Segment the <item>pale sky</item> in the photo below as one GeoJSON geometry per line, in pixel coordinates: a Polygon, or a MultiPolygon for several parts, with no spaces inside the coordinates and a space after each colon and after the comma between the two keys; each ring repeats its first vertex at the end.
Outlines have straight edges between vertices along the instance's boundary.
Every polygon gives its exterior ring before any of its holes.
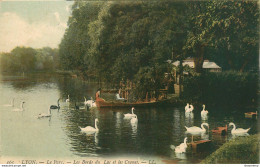
{"type": "Polygon", "coordinates": [[[0,1],[0,52],[9,52],[17,46],[23,46],[36,48],[40,48],[48,46],[53,48],[57,48],[62,38],[67,27],[67,20],[71,13],[70,9],[74,1],[51,0],[47,1],[26,0],[6,1],[0,1]]]}

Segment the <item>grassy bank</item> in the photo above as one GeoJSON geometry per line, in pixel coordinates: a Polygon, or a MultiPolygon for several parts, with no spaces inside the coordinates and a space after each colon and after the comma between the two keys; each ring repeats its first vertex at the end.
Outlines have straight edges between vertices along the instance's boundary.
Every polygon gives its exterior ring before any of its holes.
{"type": "Polygon", "coordinates": [[[208,164],[214,164],[218,163],[225,164],[231,164],[229,163],[236,164],[259,164],[260,159],[259,154],[259,144],[260,134],[256,134],[258,135],[254,135],[246,137],[240,137],[232,140],[226,143],[222,146],[216,151],[203,160],[201,163],[208,164]]]}

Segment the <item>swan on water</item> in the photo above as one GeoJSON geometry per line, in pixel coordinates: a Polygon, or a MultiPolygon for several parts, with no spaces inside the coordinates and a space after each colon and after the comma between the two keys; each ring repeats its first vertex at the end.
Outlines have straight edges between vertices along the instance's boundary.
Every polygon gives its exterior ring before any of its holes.
{"type": "Polygon", "coordinates": [[[66,98],[66,103],[69,103],[70,101],[69,94],[67,100],[66,98]]]}
{"type": "Polygon", "coordinates": [[[238,128],[237,130],[235,124],[231,122],[230,124],[229,122],[229,126],[233,126],[233,129],[231,131],[232,136],[234,134],[240,134],[247,133],[251,128],[246,129],[238,128]]]}
{"type": "Polygon", "coordinates": [[[60,99],[60,97],[57,102],[57,105],[52,105],[51,104],[50,109],[60,109],[60,102],[59,104],[60,99]]]}
{"type": "Polygon", "coordinates": [[[51,108],[49,108],[47,113],[41,113],[36,117],[38,118],[51,117],[51,108]]]}
{"type": "Polygon", "coordinates": [[[131,119],[131,124],[137,124],[138,123],[138,119],[136,114],[135,117],[134,115],[131,119]]]}
{"type": "Polygon", "coordinates": [[[193,105],[192,105],[188,103],[187,104],[185,107],[185,113],[188,113],[193,111],[194,109],[193,105]]]}
{"type": "Polygon", "coordinates": [[[203,105],[203,110],[201,112],[201,117],[203,118],[207,117],[208,112],[209,111],[205,110],[205,105],[203,103],[202,107],[203,105]]]}
{"type": "Polygon", "coordinates": [[[184,141],[185,142],[176,147],[173,145],[171,145],[171,149],[175,150],[175,153],[185,153],[186,152],[187,144],[187,137],[185,137],[184,141]]]}
{"type": "Polygon", "coordinates": [[[192,112],[194,109],[193,105],[190,104],[189,112],[192,112]]]}
{"type": "Polygon", "coordinates": [[[133,112],[135,109],[133,106],[131,110],[132,113],[124,114],[124,117],[127,118],[131,118],[137,115],[133,113],[135,112],[133,112]]]}
{"type": "Polygon", "coordinates": [[[6,107],[14,107],[14,97],[11,101],[11,104],[6,104],[2,106],[6,107]]]}
{"type": "Polygon", "coordinates": [[[84,97],[84,105],[87,105],[88,103],[86,99],[86,97],[84,97]]]}
{"type": "Polygon", "coordinates": [[[98,119],[96,117],[95,122],[95,128],[90,126],[88,126],[84,128],[78,127],[80,128],[82,132],[89,133],[94,133],[99,131],[99,130],[97,126],[98,119]]]}
{"type": "Polygon", "coordinates": [[[20,107],[21,108],[16,108],[12,110],[14,111],[24,111],[23,104],[26,102],[22,101],[20,107]]]}
{"type": "Polygon", "coordinates": [[[187,103],[187,105],[185,107],[185,112],[189,112],[189,103],[187,103]]]}
{"type": "Polygon", "coordinates": [[[187,127],[185,126],[186,129],[188,133],[199,133],[206,132],[206,129],[203,127],[206,126],[209,128],[209,127],[208,123],[203,123],[202,122],[201,127],[202,128],[194,126],[192,127],[187,127]]]}
{"type": "Polygon", "coordinates": [[[91,109],[96,107],[96,104],[92,97],[91,96],[91,100],[86,100],[85,96],[84,98],[85,98],[84,104],[89,106],[90,108],[91,109]]]}
{"type": "Polygon", "coordinates": [[[193,104],[192,106],[190,103],[190,106],[188,102],[185,108],[185,117],[188,117],[193,118],[193,116],[194,116],[192,111],[194,110],[193,104]]]}

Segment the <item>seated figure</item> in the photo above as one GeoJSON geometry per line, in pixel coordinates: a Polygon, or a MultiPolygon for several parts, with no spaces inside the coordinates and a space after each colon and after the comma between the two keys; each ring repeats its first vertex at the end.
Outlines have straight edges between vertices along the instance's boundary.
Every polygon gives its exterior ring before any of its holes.
{"type": "Polygon", "coordinates": [[[125,103],[126,99],[125,98],[121,98],[119,94],[117,92],[116,96],[116,100],[124,101],[125,103]]]}

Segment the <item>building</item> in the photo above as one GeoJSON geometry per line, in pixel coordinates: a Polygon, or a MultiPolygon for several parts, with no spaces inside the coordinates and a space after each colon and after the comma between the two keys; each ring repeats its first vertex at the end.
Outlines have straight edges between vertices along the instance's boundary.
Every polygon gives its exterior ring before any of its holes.
{"type": "MultiPolygon", "coordinates": [[[[212,72],[221,72],[222,70],[223,69],[214,62],[212,62],[208,60],[204,60],[203,64],[203,68],[205,71],[212,72]]],[[[185,60],[183,60],[183,64],[182,64],[183,66],[187,65],[191,68],[194,69],[195,65],[194,60],[193,58],[188,58],[185,60]]],[[[179,66],[180,62],[181,61],[176,61],[172,63],[173,65],[178,66],[179,66]]]]}

